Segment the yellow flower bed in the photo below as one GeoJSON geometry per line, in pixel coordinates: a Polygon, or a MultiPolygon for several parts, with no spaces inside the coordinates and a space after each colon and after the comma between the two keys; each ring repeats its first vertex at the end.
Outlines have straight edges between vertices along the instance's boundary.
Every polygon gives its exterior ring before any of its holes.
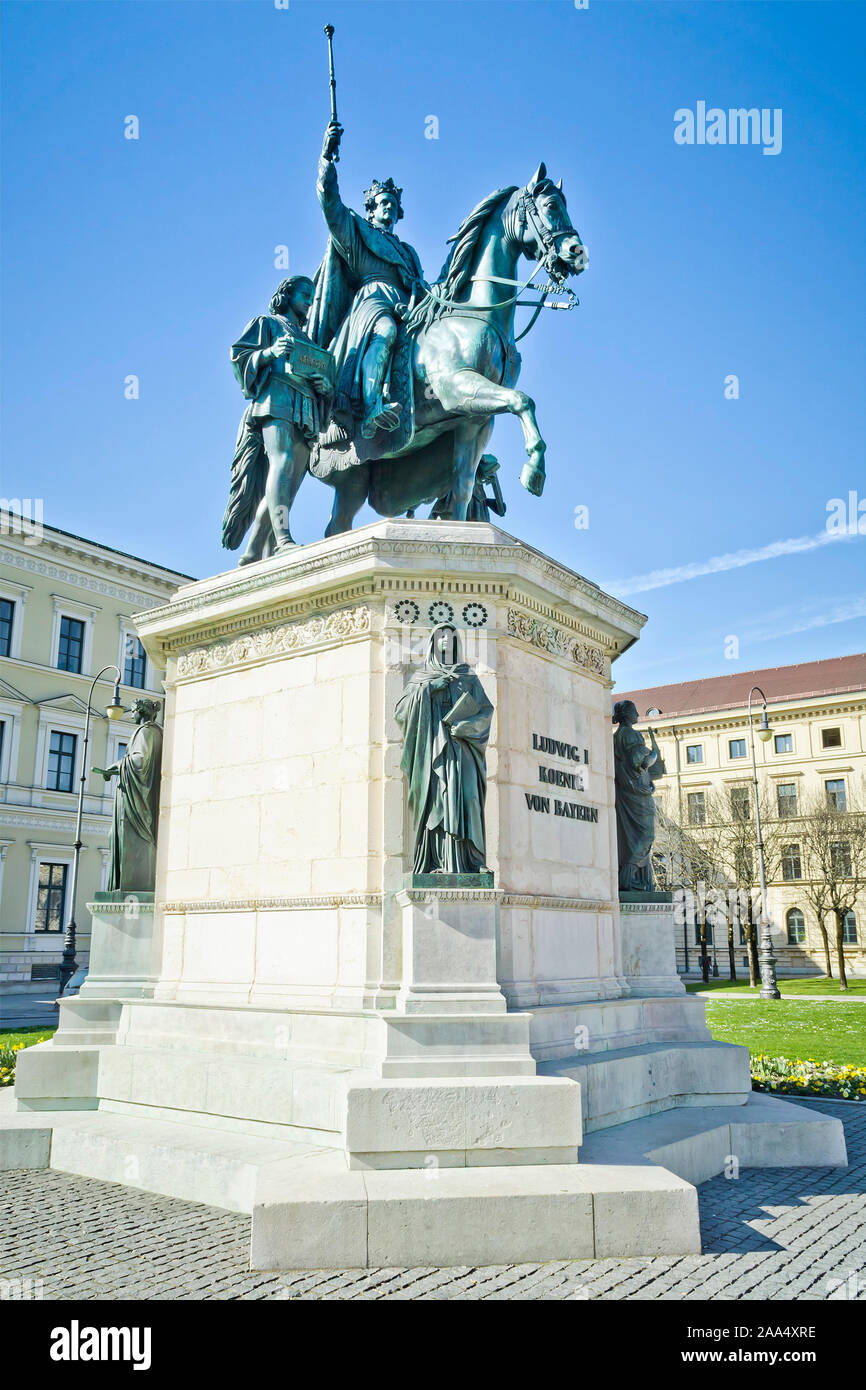
{"type": "Polygon", "coordinates": [[[779,1094],[807,1095],[857,1101],[866,1099],[866,1067],[838,1064],[831,1061],[812,1059],[793,1059],[757,1054],[751,1057],[752,1088],[756,1090],[779,1094]]]}
{"type": "Polygon", "coordinates": [[[14,1085],[17,1055],[24,1047],[47,1041],[51,1034],[44,1034],[28,1039],[27,1043],[20,1042],[11,1044],[0,1044],[0,1087],[14,1085]]]}

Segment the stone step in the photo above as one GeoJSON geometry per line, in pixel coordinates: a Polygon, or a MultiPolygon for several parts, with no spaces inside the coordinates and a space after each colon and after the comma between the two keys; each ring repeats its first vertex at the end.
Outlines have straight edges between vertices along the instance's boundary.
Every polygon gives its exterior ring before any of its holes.
{"type": "Polygon", "coordinates": [[[661,1166],[697,1185],[724,1171],[734,1178],[741,1168],[784,1166],[847,1166],[847,1154],[842,1122],[825,1113],[753,1091],[745,1105],[682,1107],[595,1132],[586,1138],[580,1150],[580,1163],[585,1167],[624,1164],[661,1166]]]}
{"type": "Polygon", "coordinates": [[[20,1056],[15,1090],[21,1107],[28,1110],[111,1109],[172,1121],[181,1117],[193,1124],[217,1122],[227,1128],[320,1144],[338,1145],[345,1120],[345,1095],[350,1085],[377,1079],[372,1071],[342,1066],[293,1062],[285,1058],[238,1056],[220,1052],[161,1050],[130,1046],[74,1047],[46,1043],[26,1050],[20,1056]]]}
{"type": "Polygon", "coordinates": [[[583,1052],[538,1064],[538,1075],[566,1077],[581,1083],[584,1134],[604,1129],[677,1107],[744,1105],[752,1094],[748,1048],[714,1041],[668,1042],[601,1052],[583,1052]]]}
{"type": "Polygon", "coordinates": [[[60,1171],[190,1200],[232,1211],[251,1213],[257,1201],[267,1196],[272,1181],[283,1187],[293,1185],[293,1174],[314,1159],[317,1174],[346,1169],[343,1153],[316,1145],[262,1137],[205,1126],[102,1111],[16,1111],[11,1090],[2,1095],[0,1107],[0,1168],[51,1168],[60,1171]]]}
{"type": "Polygon", "coordinates": [[[300,1064],[289,1059],[122,1046],[77,1048],[47,1043],[23,1053],[16,1093],[21,1109],[32,1111],[87,1109],[238,1132],[292,1142],[306,1142],[346,1151],[351,1168],[408,1168],[438,1165],[574,1163],[581,1139],[580,1088],[568,1077],[429,1075],[381,1078],[371,1071],[325,1064],[300,1064]]]}

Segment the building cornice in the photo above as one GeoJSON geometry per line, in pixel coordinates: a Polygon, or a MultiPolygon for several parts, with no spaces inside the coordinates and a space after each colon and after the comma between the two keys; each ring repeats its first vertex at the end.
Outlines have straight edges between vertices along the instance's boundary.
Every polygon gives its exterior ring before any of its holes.
{"type": "Polygon", "coordinates": [[[54,544],[46,538],[36,547],[16,546],[16,537],[5,535],[0,540],[0,563],[19,569],[31,575],[66,584],[121,602],[136,611],[147,610],[163,602],[184,580],[179,575],[176,583],[153,572],[145,563],[140,568],[111,562],[96,550],[91,552],[54,544]]]}
{"type": "MultiPolygon", "coordinates": [[[[0,811],[0,826],[21,826],[41,830],[67,831],[74,834],[76,812],[72,808],[67,814],[57,808],[48,816],[44,812],[30,811],[26,807],[14,812],[0,811]]],[[[83,833],[87,835],[104,835],[110,827],[111,814],[107,814],[97,820],[91,815],[83,820],[83,833]]]]}
{"type": "MultiPolygon", "coordinates": [[[[748,709],[744,706],[736,709],[724,710],[693,711],[686,714],[665,716],[651,720],[639,720],[635,726],[639,731],[647,732],[651,727],[658,738],[713,732],[736,728],[748,728],[748,709]]],[[[866,690],[853,697],[850,691],[835,696],[824,694],[809,698],[797,697],[797,701],[773,703],[771,722],[776,723],[837,717],[844,714],[866,714],[866,690]],[[808,702],[814,697],[815,704],[808,702]]],[[[752,709],[753,723],[761,710],[752,709]]],[[[771,707],[768,702],[768,714],[771,707]]]]}

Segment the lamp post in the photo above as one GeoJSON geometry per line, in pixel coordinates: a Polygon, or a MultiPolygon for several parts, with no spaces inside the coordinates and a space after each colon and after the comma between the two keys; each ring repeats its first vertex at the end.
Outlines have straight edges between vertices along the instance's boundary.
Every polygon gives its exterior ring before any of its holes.
{"type": "Polygon", "coordinates": [[[754,727],[752,719],[752,696],[756,691],[762,699],[762,710],[758,736],[762,742],[767,742],[773,734],[768,722],[765,694],[759,686],[752,686],[748,699],[748,719],[750,735],[757,841],[761,895],[761,910],[759,952],[762,984],[760,997],[769,1000],[777,1000],[781,998],[777,983],[767,904],[767,894],[764,849],[760,812],[758,781],[755,748],[754,727]]]}
{"type": "Polygon", "coordinates": [[[76,905],[82,837],[83,806],[88,772],[87,755],[90,733],[91,705],[96,684],[109,669],[115,673],[113,700],[106,707],[106,715],[111,720],[119,719],[125,712],[119,693],[121,674],[117,666],[112,664],[103,667],[93,679],[87,701],[77,807],[76,829],[70,895],[71,912],[64,934],[64,948],[60,971],[60,996],[62,996],[76,969],[76,905]]]}

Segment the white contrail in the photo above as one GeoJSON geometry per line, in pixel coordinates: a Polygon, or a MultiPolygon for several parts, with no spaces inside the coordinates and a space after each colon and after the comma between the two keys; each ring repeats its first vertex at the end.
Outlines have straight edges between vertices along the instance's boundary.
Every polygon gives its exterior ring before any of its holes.
{"type": "Polygon", "coordinates": [[[824,529],[814,535],[776,541],[761,547],[736,551],[680,566],[656,570],[629,578],[602,584],[602,589],[621,597],[684,582],[700,576],[727,571],[783,556],[809,551],[833,542],[856,538],[848,534],[824,529]]]}
{"type": "Polygon", "coordinates": [[[777,619],[771,627],[765,627],[757,632],[746,633],[746,640],[750,643],[757,643],[863,617],[866,616],[866,595],[860,595],[839,603],[829,610],[811,615],[799,609],[800,616],[796,617],[790,622],[786,621],[787,614],[795,614],[798,610],[785,608],[775,615],[766,615],[777,619]]]}

